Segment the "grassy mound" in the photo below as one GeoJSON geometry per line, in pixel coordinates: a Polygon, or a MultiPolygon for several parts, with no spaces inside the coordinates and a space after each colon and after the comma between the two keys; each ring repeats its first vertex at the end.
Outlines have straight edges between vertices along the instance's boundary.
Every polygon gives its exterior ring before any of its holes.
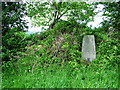
{"type": "Polygon", "coordinates": [[[118,63],[119,56],[118,58],[119,52],[119,40],[111,36],[111,37],[107,36],[105,31],[101,31],[101,28],[97,29],[91,29],[88,27],[83,26],[85,25],[79,25],[63,21],[59,23],[53,29],[43,32],[39,34],[35,34],[34,38],[35,40],[35,44],[30,46],[27,46],[25,52],[17,52],[19,58],[16,62],[4,64],[3,69],[4,69],[3,76],[3,88],[117,88],[118,86],[118,80],[117,82],[118,74],[118,67],[119,61],[118,63]],[[97,58],[92,63],[88,64],[84,63],[82,59],[81,58],[81,53],[82,39],[84,35],[95,35],[96,41],[97,58]]]}

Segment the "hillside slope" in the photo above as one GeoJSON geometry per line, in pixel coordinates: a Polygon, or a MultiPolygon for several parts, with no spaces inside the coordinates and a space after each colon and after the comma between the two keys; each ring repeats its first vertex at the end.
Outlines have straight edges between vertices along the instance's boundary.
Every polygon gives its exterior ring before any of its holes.
{"type": "Polygon", "coordinates": [[[90,29],[90,28],[83,25],[79,25],[67,22],[60,22],[53,28],[55,29],[48,30],[39,34],[35,34],[35,38],[34,36],[35,41],[34,45],[28,46],[26,46],[26,51],[24,52],[17,52],[20,58],[6,69],[4,72],[4,78],[3,87],[16,87],[35,88],[56,88],[54,87],[61,88],[79,88],[97,88],[95,87],[100,88],[100,87],[105,88],[117,88],[118,86],[118,80],[117,82],[118,74],[118,66],[119,62],[118,61],[119,57],[117,57],[119,54],[119,40],[113,37],[109,37],[105,31],[101,30],[101,28],[97,29],[90,29]],[[84,35],[95,35],[96,42],[97,58],[92,62],[88,64],[83,62],[81,58],[81,53],[82,39],[84,35]],[[22,80],[20,86],[18,85],[20,80],[22,80]],[[10,83],[6,83],[9,79],[10,83]],[[37,81],[40,80],[41,82],[37,81]]]}

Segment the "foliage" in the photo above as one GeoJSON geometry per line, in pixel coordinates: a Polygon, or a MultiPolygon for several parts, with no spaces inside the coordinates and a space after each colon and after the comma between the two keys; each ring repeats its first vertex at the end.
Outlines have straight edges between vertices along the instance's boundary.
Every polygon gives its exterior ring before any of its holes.
{"type": "MultiPolygon", "coordinates": [[[[120,47],[119,39],[114,36],[108,34],[108,32],[102,27],[92,29],[89,27],[87,27],[85,23],[81,24],[80,24],[75,21],[71,22],[71,20],[66,21],[62,20],[59,20],[52,29],[48,30],[44,32],[33,34],[29,36],[25,36],[25,41],[27,45],[24,44],[26,46],[24,51],[20,51],[16,53],[19,58],[16,62],[12,62],[10,61],[7,63],[3,63],[2,68],[3,66],[3,83],[2,87],[5,88],[118,88],[118,75],[119,77],[118,70],[118,66],[120,63],[119,61],[120,47]],[[90,63],[85,63],[81,58],[81,52],[82,40],[84,35],[94,35],[95,37],[96,46],[97,58],[90,63]],[[30,41],[28,45],[28,41],[30,41]]],[[[24,34],[22,31],[21,33],[17,32],[15,34],[18,39],[22,41],[24,34]]],[[[9,42],[11,45],[11,43],[15,45],[15,42],[9,42]]],[[[14,39],[10,39],[11,41],[14,39]]],[[[17,45],[19,42],[18,40],[17,45]]]]}
{"type": "Polygon", "coordinates": [[[103,16],[105,17],[103,23],[102,21],[102,26],[103,30],[107,32],[108,35],[109,33],[109,37],[111,37],[115,39],[119,39],[118,40],[120,39],[120,34],[119,36],[120,32],[119,26],[120,24],[120,18],[119,20],[120,12],[120,8],[119,4],[120,6],[120,1],[118,2],[100,2],[96,4],[101,4],[105,6],[104,8],[104,12],[103,16]]]}
{"type": "Polygon", "coordinates": [[[110,32],[114,31],[112,32],[116,32],[120,31],[119,27],[120,23],[119,14],[120,16],[120,5],[119,7],[120,3],[120,0],[119,2],[115,2],[109,3],[110,2],[104,3],[102,4],[105,5],[104,11],[105,9],[104,16],[107,16],[109,18],[102,23],[108,25],[108,27],[112,27],[112,31],[110,31],[110,32]]]}
{"type": "Polygon", "coordinates": [[[26,30],[24,29],[27,28],[25,21],[26,20],[22,20],[22,17],[25,16],[25,5],[18,2],[19,3],[15,2],[17,3],[11,2],[2,2],[2,46],[3,44],[2,49],[3,54],[2,59],[4,61],[6,61],[10,60],[11,56],[13,57],[15,53],[23,48],[24,48],[27,43],[26,44],[25,37],[26,37],[24,32],[22,32],[26,30]]]}
{"type": "MultiPolygon", "coordinates": [[[[36,38],[36,43],[32,46],[27,48],[26,52],[20,52],[21,55],[18,61],[13,64],[9,63],[10,65],[7,64],[8,67],[4,66],[5,70],[3,71],[8,73],[4,73],[5,78],[4,76],[3,80],[5,80],[3,83],[3,87],[7,88],[7,87],[11,88],[13,87],[22,88],[20,87],[27,88],[57,88],[87,88],[92,88],[90,87],[97,88],[117,88],[118,82],[117,84],[118,72],[118,60],[117,55],[119,51],[118,47],[119,45],[118,41],[113,39],[106,36],[106,32],[101,32],[101,28],[95,29],[91,29],[91,31],[89,27],[80,28],[74,27],[71,29],[71,26],[67,25],[67,26],[63,24],[63,29],[60,30],[59,30],[55,28],[59,28],[59,25],[50,30],[43,32],[39,34],[34,34],[34,38],[36,38]],[[84,63],[81,58],[81,44],[83,36],[89,34],[94,34],[96,38],[97,59],[92,62],[92,63],[88,64],[84,64],[84,63]],[[6,84],[6,79],[11,81],[10,82],[9,84],[6,84]],[[22,80],[20,86],[18,86],[20,80],[22,80]],[[38,80],[39,78],[42,82],[37,82],[38,80]],[[72,31],[70,33],[68,29],[72,31]],[[27,81],[29,83],[23,83],[27,81]],[[66,30],[64,32],[63,34],[63,30],[66,30]],[[42,47],[37,47],[40,45],[42,47]],[[64,28],[69,27],[65,29],[64,28]],[[99,34],[100,31],[101,33],[99,34]]],[[[78,26],[81,27],[83,26],[78,26]]]]}
{"type": "Polygon", "coordinates": [[[75,22],[77,21],[81,23],[86,23],[91,20],[89,17],[92,16],[90,17],[94,16],[93,9],[94,11],[93,6],[92,8],[90,4],[86,4],[85,2],[59,2],[49,1],[47,2],[32,2],[28,4],[28,16],[34,19],[34,24],[38,26],[49,26],[49,29],[52,29],[58,21],[59,22],[62,18],[66,17],[64,18],[67,18],[67,22],[69,20],[71,20],[71,22],[75,21],[75,22]]]}
{"type": "MultiPolygon", "coordinates": [[[[120,2],[100,2],[97,4],[101,4],[105,6],[104,8],[104,12],[103,16],[106,17],[102,23],[102,27],[100,29],[99,27],[100,33],[96,33],[97,37],[96,40],[98,41],[99,41],[100,44],[98,47],[100,48],[99,55],[104,55],[103,56],[103,61],[99,63],[104,63],[113,65],[113,67],[116,63],[118,66],[120,62],[118,60],[119,57],[118,56],[120,55],[119,51],[120,53],[120,43],[119,45],[120,41],[120,37],[119,33],[120,35],[119,24],[120,24],[119,17],[120,11],[119,4],[120,2]],[[101,36],[101,40],[99,37],[99,40],[98,39],[99,36],[100,38],[101,36]]],[[[98,56],[100,57],[102,56],[98,56]]],[[[101,61],[101,58],[100,59],[101,61]]]]}
{"type": "Polygon", "coordinates": [[[26,20],[22,20],[22,17],[25,16],[26,13],[25,8],[25,4],[22,4],[18,2],[14,3],[15,2],[2,2],[2,33],[3,37],[8,31],[9,33],[9,30],[13,28],[17,28],[17,30],[15,29],[11,31],[14,31],[10,33],[12,33],[18,31],[24,31],[25,28],[27,28],[25,21],[26,20]]]}

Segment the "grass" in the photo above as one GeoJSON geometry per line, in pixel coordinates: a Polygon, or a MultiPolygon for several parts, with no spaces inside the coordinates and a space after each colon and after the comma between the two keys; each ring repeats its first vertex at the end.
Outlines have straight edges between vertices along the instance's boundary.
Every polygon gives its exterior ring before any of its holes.
{"type": "Polygon", "coordinates": [[[2,88],[117,88],[118,86],[118,72],[113,69],[109,70],[104,68],[105,67],[95,67],[91,66],[85,67],[87,66],[80,65],[76,68],[72,68],[71,65],[67,64],[63,66],[59,66],[59,65],[54,64],[46,68],[41,68],[37,69],[34,73],[30,72],[19,72],[15,75],[10,74],[8,75],[3,73],[2,88]]]}
{"type": "MultiPolygon", "coordinates": [[[[11,65],[4,64],[4,71],[2,74],[2,88],[118,88],[118,68],[115,61],[118,61],[113,58],[109,59],[113,62],[109,63],[110,61],[106,59],[97,57],[99,59],[94,61],[88,66],[82,64],[78,64],[76,60],[75,62],[74,59],[77,60],[81,60],[81,58],[79,58],[79,54],[77,52],[78,56],[74,56],[74,51],[75,50],[71,51],[73,56],[73,60],[69,61],[70,60],[66,60],[67,63],[63,62],[65,63],[61,66],[57,64],[54,62],[52,61],[59,61],[62,59],[60,58],[57,60],[56,58],[52,58],[46,54],[46,48],[41,48],[43,49],[37,49],[36,53],[34,49],[26,51],[21,53],[27,55],[22,55],[18,61],[13,63],[9,62],[7,63],[11,65]],[[48,64],[51,66],[44,65],[42,64],[48,64]],[[48,63],[52,60],[51,64],[48,63]],[[33,67],[34,65],[34,69],[33,67]],[[32,71],[33,69],[33,73],[32,71]]],[[[65,57],[63,56],[62,55],[58,57],[65,57]]],[[[62,51],[61,53],[64,54],[62,51]]]]}

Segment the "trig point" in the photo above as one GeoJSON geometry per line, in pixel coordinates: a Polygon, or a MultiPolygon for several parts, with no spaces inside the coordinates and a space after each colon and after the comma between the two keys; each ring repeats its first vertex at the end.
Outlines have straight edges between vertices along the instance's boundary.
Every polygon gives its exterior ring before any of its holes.
{"type": "Polygon", "coordinates": [[[83,37],[82,48],[82,59],[84,60],[91,61],[96,58],[96,53],[95,44],[95,40],[94,35],[86,35],[83,37]]]}

